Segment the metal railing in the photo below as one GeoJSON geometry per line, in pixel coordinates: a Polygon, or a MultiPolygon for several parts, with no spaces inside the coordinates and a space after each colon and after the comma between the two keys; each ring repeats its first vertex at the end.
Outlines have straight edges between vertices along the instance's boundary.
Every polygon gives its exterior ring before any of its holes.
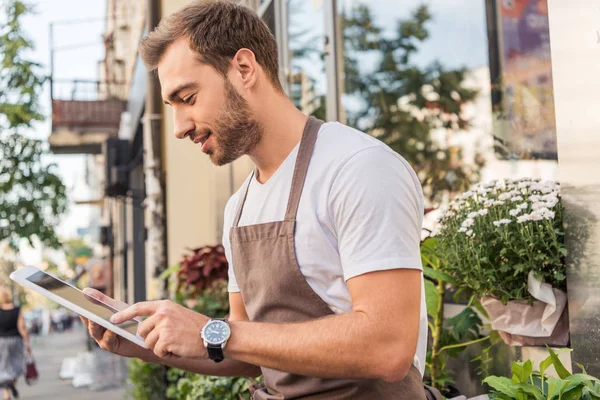
{"type": "Polygon", "coordinates": [[[52,102],[52,128],[63,127],[84,127],[104,129],[108,128],[113,129],[118,128],[120,122],[121,114],[125,109],[126,103],[126,86],[120,82],[107,82],[87,80],[54,80],[50,81],[52,86],[51,94],[52,102]]]}

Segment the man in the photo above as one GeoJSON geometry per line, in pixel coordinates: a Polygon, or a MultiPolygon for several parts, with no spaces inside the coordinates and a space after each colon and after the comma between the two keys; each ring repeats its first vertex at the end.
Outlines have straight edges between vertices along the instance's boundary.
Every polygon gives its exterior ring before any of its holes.
{"type": "Polygon", "coordinates": [[[264,376],[265,388],[255,393],[255,399],[425,399],[422,379],[425,363],[427,326],[419,245],[423,211],[423,197],[417,177],[406,161],[378,140],[338,123],[324,123],[301,113],[285,95],[279,83],[276,41],[265,24],[249,9],[232,3],[193,4],[164,19],[142,43],[140,53],[147,67],[157,70],[164,101],[173,108],[176,138],[192,140],[217,165],[225,165],[247,154],[257,167],[226,207],[223,243],[229,260],[230,317],[227,321],[213,320],[167,300],[134,304],[112,317],[116,324],[137,317],[147,317],[138,328],[150,351],[139,347],[86,320],[90,332],[102,348],[121,355],[164,364],[202,374],[226,376],[264,376]]]}

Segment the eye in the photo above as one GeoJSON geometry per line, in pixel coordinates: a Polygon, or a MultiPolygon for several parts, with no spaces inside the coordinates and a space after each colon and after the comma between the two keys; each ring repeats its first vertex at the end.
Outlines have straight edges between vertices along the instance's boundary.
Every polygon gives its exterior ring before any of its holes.
{"type": "Polygon", "coordinates": [[[191,95],[184,99],[183,98],[183,103],[188,105],[192,105],[195,99],[195,95],[191,95]]]}

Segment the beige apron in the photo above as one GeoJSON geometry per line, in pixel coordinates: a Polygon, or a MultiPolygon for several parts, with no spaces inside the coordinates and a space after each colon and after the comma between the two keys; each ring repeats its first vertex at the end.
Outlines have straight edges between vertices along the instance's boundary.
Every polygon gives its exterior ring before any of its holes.
{"type": "MultiPolygon", "coordinates": [[[[248,191],[247,186],[230,233],[230,239],[235,276],[241,291],[247,313],[251,321],[277,323],[303,322],[333,314],[328,305],[313,291],[300,271],[295,252],[294,232],[296,215],[309,163],[322,121],[310,117],[304,130],[297,157],[289,200],[284,221],[247,226],[238,226],[248,191]]],[[[402,382],[390,383],[378,380],[323,379],[297,375],[261,367],[266,388],[255,392],[254,400],[279,399],[317,399],[340,400],[344,399],[363,400],[371,399],[418,400],[425,399],[425,391],[419,371],[413,365],[406,377],[402,382]]]]}

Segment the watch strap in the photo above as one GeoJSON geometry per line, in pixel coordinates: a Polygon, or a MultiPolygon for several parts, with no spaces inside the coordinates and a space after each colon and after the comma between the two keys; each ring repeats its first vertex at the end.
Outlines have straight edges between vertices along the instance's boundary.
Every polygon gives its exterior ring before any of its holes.
{"type": "Polygon", "coordinates": [[[208,344],[206,348],[210,359],[217,363],[223,361],[224,357],[223,350],[221,345],[214,345],[208,344]]]}

